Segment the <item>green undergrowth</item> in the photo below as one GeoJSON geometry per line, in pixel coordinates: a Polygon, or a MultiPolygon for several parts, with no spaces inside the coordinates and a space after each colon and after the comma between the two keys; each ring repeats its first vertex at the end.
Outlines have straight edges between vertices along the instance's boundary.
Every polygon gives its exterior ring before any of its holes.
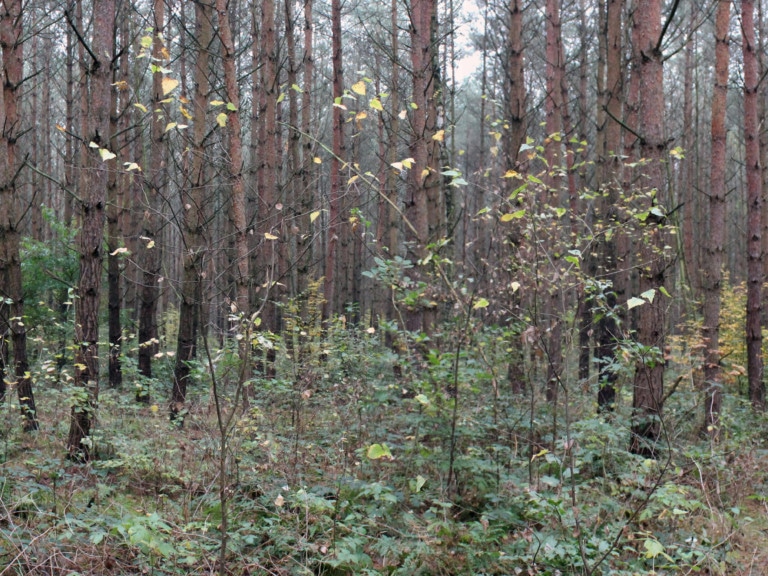
{"type": "MultiPolygon", "coordinates": [[[[685,376],[667,402],[660,460],[649,460],[627,453],[631,370],[625,370],[615,413],[596,415],[596,383],[565,378],[556,408],[543,399],[544,370],[533,349],[511,355],[520,340],[513,330],[472,326],[469,338],[455,325],[421,343],[417,354],[400,345],[385,346],[386,327],[368,331],[339,322],[321,341],[317,335],[296,362],[280,340],[269,340],[278,350],[276,378],[255,377],[247,383],[247,403],[235,406],[234,351],[213,351],[223,409],[237,412],[227,433],[224,487],[228,531],[226,564],[220,565],[222,514],[221,440],[205,362],[199,364],[183,428],[167,422],[170,363],[160,363],[153,381],[141,381],[128,358],[123,389],[102,389],[96,428],[91,439],[97,458],[83,466],[64,459],[72,391],[66,369],[53,370],[53,360],[42,351],[35,366],[41,431],[25,435],[20,430],[14,397],[10,393],[0,415],[0,562],[5,574],[324,574],[328,575],[503,574],[547,575],[750,574],[765,560],[768,488],[765,422],[735,395],[727,394],[718,443],[700,437],[701,396],[685,376]],[[521,385],[511,386],[506,361],[522,357],[521,385]],[[134,401],[137,384],[152,394],[148,406],[134,401]]],[[[669,381],[692,370],[676,348],[669,366],[669,381]]]]}

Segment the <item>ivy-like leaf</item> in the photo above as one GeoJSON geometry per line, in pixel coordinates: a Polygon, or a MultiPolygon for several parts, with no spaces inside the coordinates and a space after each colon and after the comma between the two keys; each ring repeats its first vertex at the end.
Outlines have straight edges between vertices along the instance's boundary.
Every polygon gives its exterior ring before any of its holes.
{"type": "Polygon", "coordinates": [[[369,459],[374,460],[379,459],[383,457],[392,458],[392,455],[390,450],[386,444],[373,444],[368,447],[366,454],[369,459]]]}

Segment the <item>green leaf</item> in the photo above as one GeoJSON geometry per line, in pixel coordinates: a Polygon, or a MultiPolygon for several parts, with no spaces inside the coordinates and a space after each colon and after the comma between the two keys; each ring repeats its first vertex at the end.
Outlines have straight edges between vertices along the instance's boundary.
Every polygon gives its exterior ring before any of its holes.
{"type": "Polygon", "coordinates": [[[669,298],[671,298],[671,296],[670,294],[664,286],[660,286],[659,289],[660,292],[665,296],[669,298]]]}
{"type": "Polygon", "coordinates": [[[526,211],[524,208],[515,212],[505,214],[500,217],[500,222],[507,222],[512,220],[521,218],[525,215],[526,211]]]}
{"type": "Polygon", "coordinates": [[[425,406],[429,405],[430,402],[428,397],[426,395],[422,394],[418,394],[418,395],[414,397],[414,400],[425,406]]]}
{"type": "Polygon", "coordinates": [[[393,458],[390,450],[386,444],[373,444],[368,447],[366,454],[369,459],[374,460],[381,459],[382,457],[393,458]]]}
{"type": "Polygon", "coordinates": [[[644,543],[644,547],[646,550],[646,558],[655,558],[659,555],[664,553],[664,547],[661,543],[654,539],[646,539],[644,543]]]}
{"type": "Polygon", "coordinates": [[[416,478],[409,480],[409,487],[413,493],[418,493],[426,483],[426,478],[420,475],[419,474],[416,478]]]}
{"type": "Polygon", "coordinates": [[[228,102],[225,107],[229,110],[234,112],[238,110],[237,109],[236,107],[232,102],[228,102]]]}
{"type": "Polygon", "coordinates": [[[481,298],[477,300],[473,306],[473,310],[481,309],[484,308],[488,307],[490,303],[489,302],[486,298],[481,298]]]}
{"type": "Polygon", "coordinates": [[[538,178],[532,175],[528,175],[527,178],[530,182],[541,185],[544,185],[544,182],[538,178]]]}

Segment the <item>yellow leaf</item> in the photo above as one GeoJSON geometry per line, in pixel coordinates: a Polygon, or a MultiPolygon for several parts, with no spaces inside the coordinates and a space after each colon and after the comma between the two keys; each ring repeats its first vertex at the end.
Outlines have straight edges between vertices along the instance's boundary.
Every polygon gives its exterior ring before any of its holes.
{"type": "Polygon", "coordinates": [[[511,169],[506,171],[503,177],[504,178],[511,178],[518,177],[519,173],[514,170],[511,170],[511,169]]]}
{"type": "Polygon", "coordinates": [[[314,156],[313,161],[316,164],[320,164],[322,163],[322,159],[319,157],[315,157],[314,156]]]}
{"type": "Polygon", "coordinates": [[[216,121],[221,128],[225,127],[227,123],[227,114],[222,112],[217,115],[216,120],[216,121]]]}
{"type": "Polygon", "coordinates": [[[367,114],[365,111],[361,111],[357,113],[355,119],[358,121],[362,120],[366,118],[367,118],[367,114]]]}
{"type": "Polygon", "coordinates": [[[189,120],[193,120],[193,117],[189,112],[184,106],[180,106],[179,109],[180,113],[187,119],[189,120]]]}
{"type": "Polygon", "coordinates": [[[126,171],[131,171],[135,170],[138,171],[142,171],[140,166],[137,163],[133,162],[126,162],[124,164],[126,171]]]}
{"type": "Polygon", "coordinates": [[[411,157],[410,157],[403,160],[402,161],[403,166],[407,169],[413,168],[412,167],[415,162],[415,159],[411,157]]]}
{"type": "Polygon", "coordinates": [[[153,413],[157,413],[159,410],[159,409],[158,405],[155,404],[150,407],[150,411],[153,413]]]}
{"type": "Polygon", "coordinates": [[[143,36],[140,40],[140,45],[144,48],[148,48],[152,46],[153,40],[152,36],[143,36]]]}
{"type": "Polygon", "coordinates": [[[428,177],[430,173],[429,169],[425,168],[426,169],[422,170],[421,177],[422,180],[426,179],[428,177]]]}
{"type": "Polygon", "coordinates": [[[441,142],[444,141],[444,136],[445,132],[446,131],[441,129],[432,136],[433,140],[441,142]]]}
{"type": "Polygon", "coordinates": [[[348,181],[348,185],[350,185],[357,181],[359,179],[359,175],[353,175],[348,181]]]}
{"type": "Polygon", "coordinates": [[[57,123],[55,126],[57,130],[61,131],[62,132],[66,132],[66,128],[60,124],[57,123]]]}
{"type": "Polygon", "coordinates": [[[161,81],[162,86],[163,96],[167,95],[175,89],[179,85],[179,81],[173,78],[163,77],[162,82],[161,81]]]}
{"type": "Polygon", "coordinates": [[[370,100],[369,105],[372,109],[379,111],[383,111],[383,107],[380,100],[377,98],[373,98],[375,99],[370,100]]]}
{"type": "Polygon", "coordinates": [[[114,86],[119,90],[126,90],[130,87],[129,86],[127,82],[122,80],[111,84],[114,86]]]}
{"type": "Polygon", "coordinates": [[[147,243],[146,248],[148,249],[150,249],[154,248],[155,244],[155,242],[154,240],[151,240],[147,243]]]}
{"type": "Polygon", "coordinates": [[[366,93],[366,87],[365,83],[361,80],[356,83],[352,86],[352,91],[359,95],[363,95],[363,97],[366,93]]]}
{"type": "Polygon", "coordinates": [[[133,105],[137,108],[141,110],[142,112],[147,113],[147,111],[148,111],[146,107],[140,103],[134,103],[133,105]]]}
{"type": "Polygon", "coordinates": [[[404,166],[402,162],[393,162],[395,163],[391,163],[391,166],[396,169],[396,170],[401,171],[403,170],[404,166]]]}
{"type": "Polygon", "coordinates": [[[164,132],[167,132],[177,126],[177,123],[175,122],[171,122],[166,125],[164,132]]]}
{"type": "Polygon", "coordinates": [[[319,211],[315,211],[310,214],[310,222],[312,223],[320,216],[321,212],[321,211],[317,210],[319,211]]]}
{"type": "Polygon", "coordinates": [[[270,233],[265,233],[264,235],[265,239],[273,241],[278,239],[278,237],[270,233]]]}
{"type": "Polygon", "coordinates": [[[101,158],[103,161],[107,161],[116,158],[115,154],[108,150],[103,148],[99,148],[99,154],[101,158]]]}
{"type": "Polygon", "coordinates": [[[398,115],[398,117],[402,120],[404,120],[405,119],[407,115],[407,111],[406,110],[402,110],[398,115]]]}
{"type": "Polygon", "coordinates": [[[129,250],[125,247],[121,247],[119,248],[118,248],[109,255],[111,256],[115,256],[119,254],[129,253],[129,250]]]}
{"type": "Polygon", "coordinates": [[[217,107],[225,104],[226,103],[220,100],[214,100],[210,102],[210,105],[214,107],[217,107]]]}

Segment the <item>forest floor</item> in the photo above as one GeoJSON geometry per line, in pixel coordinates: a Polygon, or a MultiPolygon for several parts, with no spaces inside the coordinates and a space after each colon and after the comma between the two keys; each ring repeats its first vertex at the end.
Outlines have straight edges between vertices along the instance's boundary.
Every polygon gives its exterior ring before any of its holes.
{"type": "MultiPolygon", "coordinates": [[[[152,393],[150,404],[135,403],[135,388],[103,389],[93,439],[94,460],[83,465],[65,459],[72,391],[59,377],[37,386],[41,431],[22,434],[14,398],[8,398],[0,411],[0,575],[216,574],[339,575],[491,574],[623,576],[689,574],[768,576],[768,422],[734,394],[725,399],[721,440],[715,445],[697,435],[698,394],[691,386],[681,385],[666,405],[663,459],[649,460],[627,453],[629,404],[624,387],[615,416],[595,416],[592,387],[573,386],[555,411],[538,394],[513,394],[500,378],[504,348],[493,349],[495,338],[487,338],[482,353],[466,352],[460,362],[458,405],[450,387],[454,356],[434,353],[421,367],[393,371],[394,354],[364,333],[328,344],[336,350],[312,370],[299,375],[283,360],[276,379],[255,379],[249,387],[249,407],[240,404],[232,354],[221,350],[215,359],[221,420],[204,370],[198,371],[183,429],[169,424],[167,414],[170,363],[153,381],[140,383],[152,393]]],[[[140,382],[129,370],[125,382],[140,382]]]]}

